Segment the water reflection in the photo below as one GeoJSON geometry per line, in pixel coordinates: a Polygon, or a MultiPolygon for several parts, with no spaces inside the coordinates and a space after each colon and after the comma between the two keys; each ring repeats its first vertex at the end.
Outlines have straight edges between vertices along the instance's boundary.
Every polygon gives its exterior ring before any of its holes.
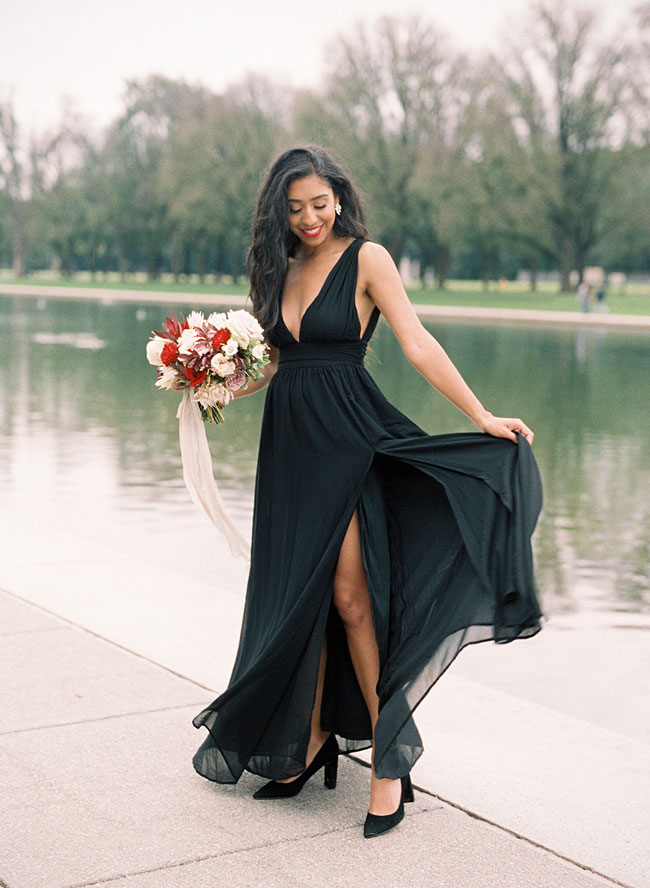
{"type": "MultiPolygon", "coordinates": [[[[545,482],[545,506],[535,537],[539,585],[547,612],[597,613],[624,625],[630,616],[650,613],[649,547],[650,531],[648,390],[650,381],[647,336],[611,332],[454,325],[444,323],[433,330],[484,403],[496,413],[521,414],[536,431],[535,451],[545,482]]],[[[145,341],[167,312],[166,307],[0,298],[0,492],[4,502],[23,510],[36,503],[61,521],[74,522],[82,510],[85,530],[119,542],[127,528],[130,541],[150,539],[161,522],[174,522],[181,540],[191,538],[203,524],[183,489],[175,418],[178,396],[154,389],[154,372],[144,358],[145,341]]],[[[369,369],[390,400],[431,433],[472,428],[460,413],[432,390],[406,362],[390,330],[382,324],[372,342],[369,369]]],[[[209,430],[222,491],[242,528],[250,521],[259,424],[264,398],[256,395],[228,408],[226,426],[209,430]]]]}

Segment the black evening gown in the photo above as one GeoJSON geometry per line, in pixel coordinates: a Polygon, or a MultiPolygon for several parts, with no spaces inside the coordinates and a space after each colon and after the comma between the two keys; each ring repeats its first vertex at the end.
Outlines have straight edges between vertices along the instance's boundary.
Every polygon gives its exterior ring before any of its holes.
{"type": "Polygon", "coordinates": [[[542,616],[534,586],[530,540],[541,506],[541,482],[531,449],[523,436],[515,443],[475,432],[429,436],[388,402],[364,367],[364,352],[380,315],[376,309],[363,335],[355,305],[358,253],[364,239],[357,239],[344,251],[304,315],[297,342],[280,319],[268,339],[279,348],[279,367],[267,390],[256,479],[250,574],[238,652],[228,689],[192,720],[210,732],[192,759],[196,771],[213,782],[235,783],[244,770],[272,779],[292,778],[304,769],[322,640],[326,635],[328,652],[322,711],[322,728],[334,732],[343,752],[371,746],[371,724],[351,663],[342,622],[332,605],[333,580],[340,547],[354,511],[358,509],[362,548],[380,657],[379,716],[375,738],[375,766],[378,777],[395,778],[407,774],[422,752],[422,742],[411,713],[465,645],[488,640],[502,643],[538,633],[542,616]]]}

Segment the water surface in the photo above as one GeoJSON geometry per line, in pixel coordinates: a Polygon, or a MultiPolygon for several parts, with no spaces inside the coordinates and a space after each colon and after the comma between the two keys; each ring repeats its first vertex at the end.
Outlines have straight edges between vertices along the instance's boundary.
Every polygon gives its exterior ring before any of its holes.
{"type": "MultiPolygon", "coordinates": [[[[144,359],[144,343],[169,310],[166,306],[0,298],[0,496],[4,504],[23,512],[33,509],[111,544],[158,557],[160,532],[173,530],[181,546],[205,537],[205,522],[188,498],[182,483],[175,414],[179,395],[154,388],[155,371],[144,359]]],[[[521,415],[536,432],[534,449],[544,480],[545,505],[534,539],[539,590],[547,613],[597,614],[604,624],[650,626],[650,580],[648,576],[650,528],[650,419],[647,408],[650,385],[649,338],[641,334],[591,330],[566,330],[439,323],[430,327],[484,404],[496,414],[521,415]]],[[[225,425],[208,429],[220,486],[236,519],[245,531],[250,521],[257,446],[264,394],[244,398],[227,408],[225,425]]],[[[472,430],[471,424],[408,365],[391,331],[382,323],[373,340],[368,368],[390,400],[430,433],[472,430]]]]}

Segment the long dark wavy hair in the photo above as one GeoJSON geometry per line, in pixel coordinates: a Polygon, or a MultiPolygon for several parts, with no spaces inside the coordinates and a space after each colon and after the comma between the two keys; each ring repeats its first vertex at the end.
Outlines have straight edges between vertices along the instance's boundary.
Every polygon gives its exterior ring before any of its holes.
{"type": "Polygon", "coordinates": [[[294,146],[285,151],[273,162],[261,187],[252,224],[252,242],[247,255],[247,268],[250,284],[250,294],[255,315],[265,331],[271,330],[278,320],[282,290],[290,256],[294,255],[299,239],[289,228],[288,188],[293,181],[315,174],[328,183],[342,206],[342,211],[335,219],[333,230],[338,237],[368,237],[359,195],[344,170],[321,146],[294,146]]]}

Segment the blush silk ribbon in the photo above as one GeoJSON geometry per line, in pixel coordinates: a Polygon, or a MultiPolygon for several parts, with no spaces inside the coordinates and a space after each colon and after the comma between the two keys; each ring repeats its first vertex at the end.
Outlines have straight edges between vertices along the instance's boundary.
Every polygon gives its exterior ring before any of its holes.
{"type": "Polygon", "coordinates": [[[204,510],[214,525],[225,537],[228,542],[233,555],[250,558],[250,546],[227,514],[213,474],[211,454],[208,445],[204,424],[198,403],[194,401],[189,390],[185,390],[177,412],[179,423],[179,438],[184,481],[193,502],[204,510]]]}

